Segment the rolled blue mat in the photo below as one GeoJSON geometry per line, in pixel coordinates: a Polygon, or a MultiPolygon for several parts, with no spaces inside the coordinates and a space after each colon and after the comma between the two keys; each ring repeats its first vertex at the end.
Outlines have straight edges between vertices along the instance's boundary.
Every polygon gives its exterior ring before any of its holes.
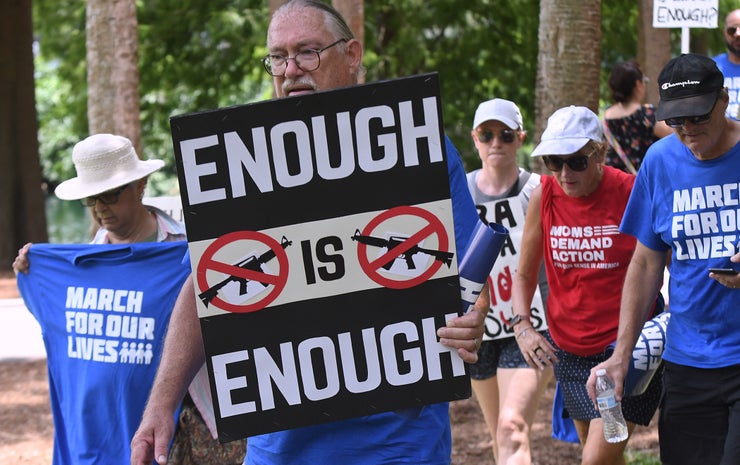
{"type": "Polygon", "coordinates": [[[501,225],[493,222],[486,224],[480,221],[471,236],[469,247],[460,262],[459,271],[463,312],[465,313],[471,309],[476,301],[505,242],[509,235],[508,229],[501,225]]]}

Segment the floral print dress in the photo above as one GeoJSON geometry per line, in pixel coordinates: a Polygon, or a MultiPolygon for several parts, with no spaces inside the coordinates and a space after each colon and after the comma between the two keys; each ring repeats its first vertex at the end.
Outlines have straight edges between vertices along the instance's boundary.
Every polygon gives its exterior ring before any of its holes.
{"type": "MultiPolygon", "coordinates": [[[[654,128],[656,124],[655,107],[651,104],[644,104],[637,111],[626,117],[614,119],[605,119],[608,128],[636,170],[638,170],[649,146],[659,138],[654,133],[654,128]]],[[[613,166],[626,172],[630,172],[613,147],[609,146],[606,156],[606,165],[613,166]]]]}

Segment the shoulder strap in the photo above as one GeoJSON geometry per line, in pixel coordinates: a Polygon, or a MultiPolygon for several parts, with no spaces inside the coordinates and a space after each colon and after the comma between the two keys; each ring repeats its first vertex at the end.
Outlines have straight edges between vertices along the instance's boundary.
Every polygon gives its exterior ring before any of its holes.
{"type": "Polygon", "coordinates": [[[529,173],[528,177],[527,175],[527,180],[525,184],[525,188],[529,188],[531,190],[530,191],[540,183],[540,180],[541,176],[537,173],[529,173]]]}
{"type": "Polygon", "coordinates": [[[603,120],[604,131],[608,142],[612,147],[618,155],[631,174],[636,174],[636,170],[631,162],[624,152],[616,139],[611,132],[608,126],[606,119],[603,120]]]}

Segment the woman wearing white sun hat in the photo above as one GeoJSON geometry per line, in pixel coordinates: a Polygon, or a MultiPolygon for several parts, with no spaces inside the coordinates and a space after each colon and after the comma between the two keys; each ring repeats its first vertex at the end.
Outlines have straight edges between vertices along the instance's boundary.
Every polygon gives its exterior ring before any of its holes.
{"type": "Polygon", "coordinates": [[[80,200],[90,208],[91,216],[99,228],[92,243],[122,243],[185,240],[185,233],[182,225],[161,210],[143,204],[142,200],[149,175],[162,168],[165,163],[161,160],[140,160],[129,140],[121,136],[109,134],[95,134],[76,144],[73,150],[73,156],[77,177],[62,182],[54,191],[58,198],[65,200],[80,200]]]}
{"type": "MultiPolygon", "coordinates": [[[[151,206],[145,206],[142,202],[148,176],[164,166],[163,160],[140,160],[129,140],[121,136],[109,134],[95,134],[75,144],[72,154],[77,176],[61,183],[55,190],[57,197],[64,200],[81,200],[83,204],[89,207],[92,218],[99,227],[91,243],[99,244],[110,243],[159,242],[185,240],[185,231],[182,225],[164,212],[151,206]]],[[[16,272],[27,272],[29,265],[25,255],[29,244],[25,244],[12,266],[16,272]]]]}
{"type": "MultiPolygon", "coordinates": [[[[94,134],[75,144],[72,154],[77,176],[59,184],[55,190],[55,195],[62,200],[79,200],[89,208],[93,220],[98,226],[91,244],[122,244],[142,242],[170,242],[186,240],[184,225],[156,207],[143,204],[142,200],[149,175],[162,168],[165,162],[157,159],[140,160],[130,140],[122,136],[110,134],[94,134]]],[[[213,458],[221,463],[242,463],[245,446],[237,442],[220,445],[215,438],[215,422],[206,375],[204,371],[198,375],[189,389],[189,396],[183,406],[180,418],[180,427],[173,443],[173,455],[169,463],[186,463],[185,455],[195,455],[208,460],[213,458]],[[240,454],[239,458],[229,459],[240,454]]],[[[13,264],[14,273],[28,273],[30,265],[27,254],[32,243],[28,243],[21,248],[13,264]]]]}

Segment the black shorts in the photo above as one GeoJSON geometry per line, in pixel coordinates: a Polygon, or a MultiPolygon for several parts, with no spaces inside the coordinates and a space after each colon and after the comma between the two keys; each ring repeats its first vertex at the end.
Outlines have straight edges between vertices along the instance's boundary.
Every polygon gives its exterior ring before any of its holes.
{"type": "MultiPolygon", "coordinates": [[[[554,365],[554,376],[560,384],[564,400],[564,408],[570,417],[576,420],[589,421],[600,416],[588,394],[586,384],[592,368],[608,358],[607,353],[602,353],[591,356],[579,356],[563,351],[550,339],[551,344],[556,348],[556,356],[559,362],[554,365]]],[[[623,415],[627,421],[640,425],[647,426],[650,422],[656,411],[661,398],[663,365],[661,365],[656,371],[645,392],[638,396],[623,398],[622,405],[623,415]]]]}
{"type": "MultiPolygon", "coordinates": [[[[470,365],[470,374],[472,379],[481,380],[488,379],[497,375],[497,368],[530,368],[523,356],[514,337],[483,341],[478,352],[478,361],[474,364],[470,365]]],[[[540,333],[545,335],[548,331],[542,331],[540,333]]]]}
{"type": "Polygon", "coordinates": [[[660,414],[659,428],[661,460],[664,465],[685,465],[694,464],[711,465],[740,464],[740,365],[721,368],[705,369],[675,364],[664,361],[664,396],[660,414]]]}

